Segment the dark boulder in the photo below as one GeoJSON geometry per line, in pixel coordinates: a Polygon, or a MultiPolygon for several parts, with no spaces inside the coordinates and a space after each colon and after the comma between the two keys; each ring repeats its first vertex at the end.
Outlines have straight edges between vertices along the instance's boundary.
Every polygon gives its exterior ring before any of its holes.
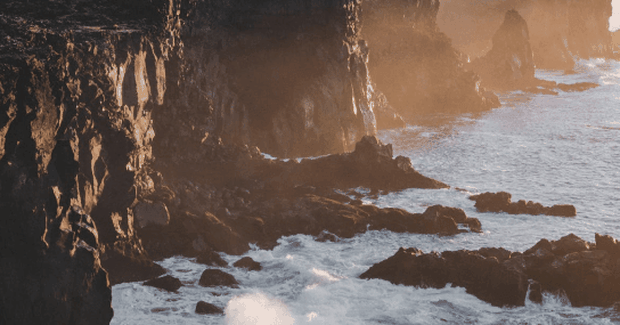
{"type": "Polygon", "coordinates": [[[207,287],[221,286],[234,288],[238,288],[239,283],[237,281],[233,276],[220,270],[214,269],[206,269],[202,274],[199,280],[199,284],[202,286],[207,287]]]}
{"type": "Polygon", "coordinates": [[[530,301],[542,303],[542,292],[564,292],[573,306],[610,306],[620,299],[620,261],[617,254],[617,241],[611,237],[597,235],[597,245],[591,244],[572,234],[554,241],[543,239],[531,248],[522,253],[509,251],[499,248],[485,248],[475,251],[461,251],[425,254],[416,248],[406,249],[402,248],[393,256],[373,266],[359,277],[367,279],[372,278],[384,279],[396,284],[439,288],[451,283],[456,286],[465,287],[468,292],[485,301],[498,306],[524,306],[529,284],[530,301]]]}
{"type": "Polygon", "coordinates": [[[203,301],[199,301],[196,306],[195,311],[196,314],[209,315],[220,315],[224,314],[224,310],[212,304],[203,301]]]}
{"type": "Polygon", "coordinates": [[[236,267],[239,268],[243,268],[252,271],[258,271],[262,270],[262,267],[260,263],[253,260],[253,259],[249,257],[245,257],[241,259],[232,264],[236,267]]]}
{"type": "Polygon", "coordinates": [[[171,292],[177,292],[179,288],[183,286],[183,285],[179,279],[174,277],[170,275],[165,276],[149,280],[143,283],[143,285],[150,286],[162,289],[171,292]]]}
{"type": "Polygon", "coordinates": [[[374,265],[359,277],[365,279],[378,278],[387,280],[395,284],[440,288],[451,282],[454,286],[465,287],[467,291],[475,296],[496,306],[508,306],[523,305],[528,286],[527,277],[521,272],[510,267],[508,263],[503,263],[494,257],[485,257],[477,252],[463,251],[425,254],[421,251],[416,249],[407,249],[401,248],[395,255],[382,262],[374,265]]]}
{"type": "Polygon", "coordinates": [[[479,212],[505,212],[511,214],[525,214],[538,215],[543,214],[552,216],[571,217],[576,216],[576,210],[574,206],[570,205],[555,205],[551,207],[545,207],[541,204],[530,201],[519,200],[518,202],[511,202],[511,194],[506,192],[501,192],[493,193],[487,192],[480,194],[470,196],[470,200],[476,201],[475,206],[479,212]]]}
{"type": "Polygon", "coordinates": [[[228,266],[228,263],[224,260],[222,259],[220,255],[212,250],[206,250],[197,256],[196,262],[202,264],[210,266],[215,266],[224,267],[228,266]]]}

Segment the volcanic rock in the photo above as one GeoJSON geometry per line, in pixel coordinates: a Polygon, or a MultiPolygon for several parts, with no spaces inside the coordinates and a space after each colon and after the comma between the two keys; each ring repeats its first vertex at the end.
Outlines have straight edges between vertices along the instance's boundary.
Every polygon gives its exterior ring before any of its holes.
{"type": "Polygon", "coordinates": [[[620,297],[620,272],[618,256],[608,252],[617,248],[615,239],[608,236],[596,236],[599,243],[593,245],[574,235],[570,234],[556,241],[542,240],[523,253],[513,252],[495,248],[484,248],[477,251],[435,252],[426,254],[415,248],[406,249],[402,248],[393,256],[382,262],[376,264],[359,277],[367,279],[374,278],[384,279],[396,284],[441,288],[449,282],[456,286],[465,287],[468,292],[485,301],[497,306],[520,306],[524,305],[529,282],[531,301],[541,303],[543,291],[556,292],[563,291],[573,306],[612,306],[620,297]]]}
{"type": "Polygon", "coordinates": [[[505,212],[511,214],[525,214],[538,215],[543,214],[552,216],[571,217],[576,216],[576,210],[574,206],[570,205],[555,205],[551,207],[545,207],[541,204],[530,201],[527,202],[523,200],[516,202],[511,202],[511,194],[506,192],[498,192],[496,193],[486,192],[484,193],[470,196],[470,200],[476,201],[475,206],[479,212],[505,212]]]}
{"type": "Polygon", "coordinates": [[[380,263],[376,264],[359,277],[365,279],[378,278],[387,280],[395,284],[440,288],[444,287],[448,283],[457,286],[465,287],[469,293],[496,306],[504,306],[523,305],[527,291],[528,285],[527,277],[521,272],[512,268],[509,263],[499,261],[493,257],[484,257],[477,252],[463,251],[425,254],[421,251],[413,248],[409,249],[401,248],[395,255],[380,263]]]}
{"type": "Polygon", "coordinates": [[[197,258],[196,262],[202,264],[204,264],[210,266],[215,266],[224,267],[228,266],[228,263],[224,260],[222,259],[220,255],[212,250],[208,249],[210,250],[206,250],[200,254],[197,258]]]}
{"type": "Polygon", "coordinates": [[[216,269],[206,269],[202,274],[198,283],[202,286],[207,287],[222,286],[234,288],[238,288],[239,283],[237,281],[233,276],[220,270],[216,269]]]}
{"type": "Polygon", "coordinates": [[[199,301],[197,304],[195,309],[195,313],[199,314],[208,315],[219,315],[224,314],[224,311],[220,308],[212,304],[203,301],[199,301]]]}
{"type": "Polygon", "coordinates": [[[143,285],[151,286],[165,290],[171,292],[177,292],[180,287],[183,286],[180,280],[170,275],[165,276],[149,280],[143,283],[143,285]]]}
{"type": "Polygon", "coordinates": [[[262,267],[260,263],[253,260],[253,259],[249,257],[245,257],[241,259],[232,264],[236,267],[238,268],[242,268],[253,271],[258,271],[262,270],[262,267]]]}

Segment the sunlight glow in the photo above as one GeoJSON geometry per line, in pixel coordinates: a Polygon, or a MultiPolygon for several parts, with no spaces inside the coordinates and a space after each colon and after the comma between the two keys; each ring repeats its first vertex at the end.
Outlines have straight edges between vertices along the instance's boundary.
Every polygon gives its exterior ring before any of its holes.
{"type": "Polygon", "coordinates": [[[609,20],[609,30],[613,32],[619,29],[620,29],[620,0],[612,0],[612,6],[613,10],[612,11],[612,15],[609,20]]]}

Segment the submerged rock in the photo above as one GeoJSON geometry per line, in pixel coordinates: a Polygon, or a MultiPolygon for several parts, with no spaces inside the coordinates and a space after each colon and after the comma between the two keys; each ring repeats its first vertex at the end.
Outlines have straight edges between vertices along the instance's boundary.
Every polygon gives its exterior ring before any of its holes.
{"type": "Polygon", "coordinates": [[[196,314],[211,315],[220,315],[224,314],[224,310],[212,304],[203,301],[199,301],[196,306],[195,311],[196,314]]]}
{"type": "Polygon", "coordinates": [[[253,259],[249,257],[245,257],[241,259],[232,264],[236,267],[239,268],[243,268],[252,271],[258,271],[262,270],[262,267],[260,263],[253,260],[253,259]]]}
{"type": "Polygon", "coordinates": [[[440,254],[435,252],[426,254],[415,248],[406,249],[402,248],[393,256],[382,262],[375,264],[359,277],[366,279],[376,278],[384,279],[396,284],[440,288],[449,283],[466,288],[468,292],[485,301],[497,306],[520,306],[524,305],[529,284],[531,301],[540,303],[542,299],[541,291],[555,292],[563,291],[574,307],[587,306],[612,306],[620,297],[620,268],[618,268],[617,242],[613,238],[596,234],[597,244],[593,245],[574,235],[570,234],[556,241],[549,241],[544,239],[523,253],[511,252],[501,249],[484,248],[476,251],[447,251],[440,254]],[[614,250],[616,254],[611,254],[608,250],[614,250]]]}
{"type": "Polygon", "coordinates": [[[479,212],[505,212],[511,214],[525,214],[538,215],[543,214],[552,216],[571,217],[576,216],[576,210],[574,206],[570,205],[555,205],[551,207],[546,207],[539,203],[535,203],[531,201],[527,202],[523,200],[516,202],[511,202],[511,194],[506,192],[498,192],[496,193],[486,192],[484,193],[470,196],[470,200],[476,201],[475,206],[479,212]]]}
{"type": "Polygon", "coordinates": [[[183,285],[179,279],[174,277],[170,275],[165,276],[149,280],[143,283],[143,285],[150,286],[162,289],[171,292],[177,292],[179,288],[183,286],[183,285]]]}

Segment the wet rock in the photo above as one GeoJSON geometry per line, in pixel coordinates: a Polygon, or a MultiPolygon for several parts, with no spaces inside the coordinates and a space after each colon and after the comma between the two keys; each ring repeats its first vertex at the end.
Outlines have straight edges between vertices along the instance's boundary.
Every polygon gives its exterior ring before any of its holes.
{"type": "Polygon", "coordinates": [[[400,156],[393,158],[391,144],[384,144],[374,136],[365,136],[357,143],[353,152],[339,155],[333,155],[316,159],[305,159],[298,163],[286,165],[277,175],[271,175],[271,179],[285,179],[287,183],[298,185],[310,185],[318,188],[323,187],[342,189],[361,187],[391,191],[407,188],[446,188],[446,184],[426,177],[418,173],[413,167],[409,158],[400,156]]]}
{"type": "Polygon", "coordinates": [[[506,306],[523,305],[528,286],[527,277],[523,273],[511,268],[506,263],[500,263],[495,257],[485,257],[475,252],[464,251],[424,254],[421,250],[400,248],[396,254],[384,261],[374,265],[359,277],[363,279],[379,278],[387,280],[395,284],[441,288],[450,283],[456,286],[463,286],[473,295],[496,306],[506,306]]]}
{"type": "Polygon", "coordinates": [[[196,262],[202,264],[210,266],[215,266],[224,267],[228,266],[228,263],[224,260],[222,259],[220,255],[212,250],[209,249],[204,251],[198,255],[196,262]]]}
{"type": "Polygon", "coordinates": [[[171,292],[178,292],[178,289],[183,286],[180,280],[170,275],[165,276],[149,280],[143,283],[143,285],[150,286],[162,289],[171,292]]]}
{"type": "Polygon", "coordinates": [[[236,267],[239,268],[243,268],[252,271],[258,271],[262,270],[262,267],[260,263],[253,260],[253,259],[249,257],[245,257],[241,259],[232,264],[236,267]]]}
{"type": "Polygon", "coordinates": [[[530,201],[521,200],[517,202],[511,202],[511,194],[506,192],[501,192],[493,193],[487,192],[480,194],[470,196],[470,200],[476,201],[475,206],[479,212],[505,212],[511,214],[527,214],[536,215],[543,214],[553,216],[572,217],[576,216],[576,210],[574,206],[570,205],[555,205],[551,207],[545,207],[541,204],[530,201]]]}
{"type": "Polygon", "coordinates": [[[202,274],[199,280],[199,284],[202,286],[207,287],[221,286],[234,288],[238,288],[239,283],[237,281],[233,276],[220,270],[216,269],[206,269],[202,274]]]}
{"type": "Polygon", "coordinates": [[[223,309],[220,308],[212,304],[203,301],[199,301],[196,306],[195,311],[196,314],[209,315],[223,315],[224,313],[223,309]]]}
{"type": "Polygon", "coordinates": [[[529,291],[529,297],[528,295],[529,300],[535,303],[542,304],[543,300],[542,289],[541,285],[537,282],[533,280],[531,284],[530,282],[529,291]]]}
{"type": "MultiPolygon", "coordinates": [[[[542,299],[542,292],[564,291],[573,306],[610,306],[620,298],[620,272],[617,256],[597,248],[571,233],[558,240],[551,241],[544,239],[531,248],[522,253],[510,252],[500,248],[484,248],[477,251],[462,251],[425,254],[416,248],[406,249],[402,248],[393,256],[382,262],[376,264],[359,277],[364,278],[377,278],[384,279],[396,284],[419,286],[443,287],[447,283],[464,287],[470,293],[494,305],[524,306],[529,282],[530,300],[540,303],[542,299]]],[[[607,243],[615,245],[614,238],[598,236],[600,243],[607,248],[607,243]]]]}

